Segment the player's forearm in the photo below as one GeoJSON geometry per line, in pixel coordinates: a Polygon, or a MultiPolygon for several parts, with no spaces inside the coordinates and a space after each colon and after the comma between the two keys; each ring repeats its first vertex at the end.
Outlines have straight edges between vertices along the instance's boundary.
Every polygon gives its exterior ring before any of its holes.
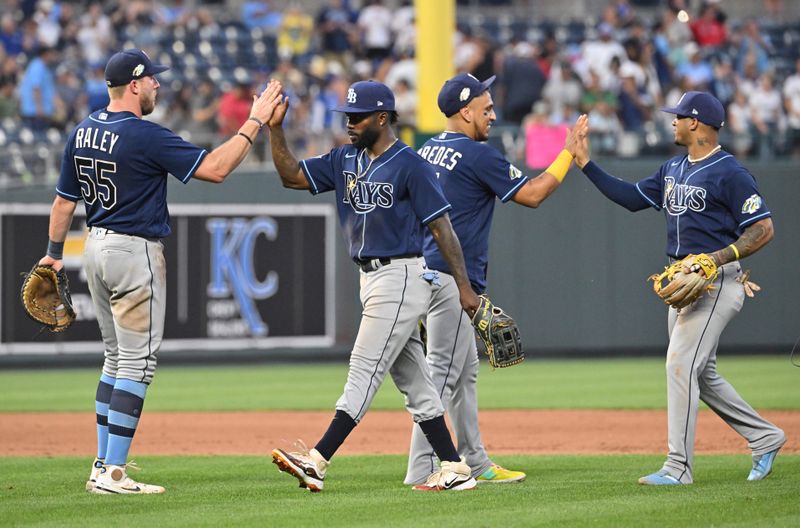
{"type": "Polygon", "coordinates": [[[715,252],[710,255],[718,266],[731,262],[735,260],[739,260],[755,253],[768,243],[774,236],[774,226],[771,218],[767,218],[747,227],[740,237],[732,244],[715,252]]]}
{"type": "Polygon", "coordinates": [[[446,214],[430,222],[427,226],[434,238],[441,252],[460,291],[472,290],[466,270],[463,254],[460,244],[449,220],[449,216],[446,214]]]}
{"type": "Polygon", "coordinates": [[[588,161],[582,168],[583,172],[598,189],[609,199],[633,212],[634,212],[650,207],[647,202],[639,193],[635,185],[615,177],[609,174],[598,165],[592,161],[588,161]]]}
{"type": "Polygon", "coordinates": [[[52,205],[51,210],[48,236],[51,241],[61,243],[65,241],[67,233],[72,222],[73,215],[76,207],[76,202],[65,199],[60,196],[56,196],[52,205]]]}
{"type": "Polygon", "coordinates": [[[259,125],[253,121],[248,120],[239,128],[238,132],[206,156],[197,170],[194,176],[199,179],[216,183],[221,183],[241,163],[250,151],[258,133],[259,125]]]}
{"type": "Polygon", "coordinates": [[[286,140],[283,128],[279,126],[270,128],[270,143],[273,162],[285,188],[304,189],[308,188],[308,184],[300,168],[298,161],[290,149],[286,140]]]}
{"type": "Polygon", "coordinates": [[[548,172],[543,172],[538,176],[528,181],[512,198],[514,202],[533,208],[537,208],[561,183],[558,179],[548,172]]]}

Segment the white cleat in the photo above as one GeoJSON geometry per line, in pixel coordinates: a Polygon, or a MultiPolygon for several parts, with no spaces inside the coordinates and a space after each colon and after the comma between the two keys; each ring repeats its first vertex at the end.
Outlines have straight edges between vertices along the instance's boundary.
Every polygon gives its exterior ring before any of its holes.
{"type": "Polygon", "coordinates": [[[103,460],[95,457],[92,467],[89,478],[86,483],[86,491],[92,491],[95,486],[96,480],[98,475],[99,475],[104,464],[103,460]]]}
{"type": "Polygon", "coordinates": [[[103,465],[95,481],[94,486],[90,491],[97,494],[156,494],[165,492],[165,488],[161,486],[141,483],[130,478],[127,473],[127,468],[138,469],[132,462],[124,466],[114,465],[103,465]]]}
{"type": "Polygon", "coordinates": [[[477,484],[476,480],[471,475],[471,468],[466,464],[462,458],[460,462],[455,462],[443,461],[441,464],[441,470],[432,474],[424,484],[415,486],[411,489],[418,491],[446,491],[450,490],[455,491],[468,490],[476,488],[477,484]]]}

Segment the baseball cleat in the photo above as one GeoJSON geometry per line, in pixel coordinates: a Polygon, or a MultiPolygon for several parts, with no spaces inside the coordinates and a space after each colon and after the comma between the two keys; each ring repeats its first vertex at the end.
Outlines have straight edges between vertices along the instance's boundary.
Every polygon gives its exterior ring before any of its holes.
{"type": "Polygon", "coordinates": [[[104,465],[101,467],[93,488],[89,491],[96,494],[156,494],[165,492],[165,488],[161,486],[141,483],[133,480],[127,474],[127,469],[139,469],[132,462],[125,465],[104,465]]]}
{"type": "Polygon", "coordinates": [[[445,461],[441,463],[441,470],[430,475],[424,484],[413,486],[412,490],[421,491],[457,491],[473,489],[477,486],[476,480],[471,477],[471,468],[465,463],[463,457],[460,462],[453,462],[445,461]]]}
{"type": "Polygon", "coordinates": [[[521,482],[526,479],[526,474],[523,472],[509,470],[493,463],[487,470],[476,478],[477,484],[488,484],[486,483],[499,484],[521,482]]]}
{"type": "Polygon", "coordinates": [[[682,485],[683,483],[665,470],[661,470],[657,472],[643,477],[638,480],[638,483],[644,485],[682,485]]]}
{"type": "Polygon", "coordinates": [[[323,490],[325,474],[327,469],[328,463],[315,449],[309,451],[301,441],[297,441],[296,445],[300,450],[297,452],[287,452],[282,449],[274,449],[272,452],[273,463],[277,465],[279,470],[289,474],[298,479],[301,488],[306,488],[312,492],[319,492],[323,490]]]}
{"type": "Polygon", "coordinates": [[[748,481],[757,481],[766,478],[772,471],[772,467],[775,459],[780,449],[780,447],[762,455],[753,455],[752,459],[753,461],[753,466],[747,478],[748,481]]]}
{"type": "Polygon", "coordinates": [[[98,475],[99,475],[104,464],[102,459],[95,458],[92,467],[89,478],[86,483],[85,490],[90,491],[94,488],[96,481],[98,475]]]}

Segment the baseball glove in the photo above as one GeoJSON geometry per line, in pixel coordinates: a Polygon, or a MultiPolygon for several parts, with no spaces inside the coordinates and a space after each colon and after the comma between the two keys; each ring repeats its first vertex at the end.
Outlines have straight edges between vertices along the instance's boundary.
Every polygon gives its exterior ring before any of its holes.
{"type": "Polygon", "coordinates": [[[489,360],[490,365],[495,368],[503,368],[521,363],[524,359],[524,354],[519,330],[515,321],[499,307],[493,305],[489,298],[485,295],[480,295],[481,302],[478,309],[471,319],[479,338],[483,341],[489,360]]]}
{"type": "Polygon", "coordinates": [[[705,254],[689,255],[682,260],[674,263],[665,269],[662,273],[652,275],[647,279],[654,281],[653,288],[656,294],[667,304],[675,308],[679,311],[693,302],[706,291],[713,289],[712,283],[718,272],[717,267],[712,258],[705,254]],[[684,273],[684,268],[689,269],[689,273],[684,273]],[[664,285],[664,280],[668,281],[668,284],[664,285]]]}
{"type": "Polygon", "coordinates": [[[21,291],[21,299],[24,309],[33,320],[43,324],[53,332],[61,332],[67,329],[76,318],[72,305],[66,273],[62,270],[56,271],[52,266],[36,264],[25,277],[21,291]]]}

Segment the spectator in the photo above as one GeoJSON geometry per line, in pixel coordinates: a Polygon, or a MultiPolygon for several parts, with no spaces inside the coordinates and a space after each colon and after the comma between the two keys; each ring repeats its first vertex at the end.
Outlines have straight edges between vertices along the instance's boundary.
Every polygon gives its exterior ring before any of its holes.
{"type": "Polygon", "coordinates": [[[54,77],[51,68],[57,59],[58,55],[55,49],[47,47],[41,47],[38,52],[37,57],[30,61],[19,86],[20,110],[23,123],[36,133],[41,133],[51,126],[55,112],[57,95],[54,77]]]}
{"type": "Polygon", "coordinates": [[[394,49],[395,54],[413,55],[416,47],[416,38],[415,15],[414,6],[412,0],[403,0],[399,9],[394,10],[394,15],[392,23],[392,30],[395,36],[394,49]]]}
{"type": "Polygon", "coordinates": [[[725,24],[725,16],[721,12],[717,3],[708,1],[701,6],[699,18],[691,22],[690,27],[695,40],[702,48],[710,48],[717,49],[722,47],[726,43],[727,37],[727,30],[725,24]]]}
{"type": "Polygon", "coordinates": [[[622,127],[614,108],[607,100],[601,99],[593,105],[592,109],[588,115],[590,133],[589,135],[594,154],[616,154],[616,151],[620,135],[622,132],[622,127]]]}
{"type": "Polygon", "coordinates": [[[385,77],[384,82],[392,91],[396,93],[396,86],[401,80],[406,82],[410,89],[414,89],[417,84],[417,65],[412,54],[403,53],[400,57],[389,66],[385,77]]]}
{"type": "Polygon", "coordinates": [[[330,0],[320,11],[317,18],[317,30],[322,34],[321,50],[326,56],[339,61],[342,65],[349,66],[353,61],[352,51],[354,36],[354,28],[353,21],[355,17],[353,12],[348,8],[343,0],[330,0]]]}
{"type": "MultiPolygon", "coordinates": [[[[559,120],[553,122],[562,122],[565,112],[564,108],[567,106],[575,110],[580,104],[583,93],[583,87],[572,69],[571,65],[566,61],[560,61],[553,66],[552,73],[543,90],[543,96],[553,110],[553,115],[558,117],[559,120]]],[[[572,124],[575,121],[571,117],[565,121],[572,124]]]]}
{"type": "Polygon", "coordinates": [[[787,146],[794,159],[800,158],[800,57],[795,62],[795,72],[787,78],[784,84],[783,91],[784,103],[787,116],[787,146]]]}
{"type": "Polygon", "coordinates": [[[104,73],[105,66],[102,62],[94,65],[91,70],[91,76],[86,80],[85,89],[87,105],[90,113],[107,106],[110,102],[107,84],[105,80],[104,73]]]}
{"type": "Polygon", "coordinates": [[[535,103],[540,100],[546,79],[536,61],[534,47],[525,42],[521,42],[515,45],[511,54],[504,62],[501,78],[501,86],[503,93],[503,120],[519,125],[535,103]]]}
{"type": "Polygon", "coordinates": [[[298,64],[306,65],[310,58],[309,54],[314,22],[312,17],[306,13],[293,3],[284,13],[278,33],[278,38],[277,43],[279,56],[284,60],[291,60],[298,64]]]}
{"type": "Polygon", "coordinates": [[[737,54],[737,69],[741,74],[744,70],[744,64],[749,60],[754,60],[758,76],[766,72],[769,67],[769,56],[774,50],[766,37],[761,33],[758,23],[755,19],[750,19],[745,22],[742,32],[741,42],[737,54]]]}
{"type": "Polygon", "coordinates": [[[391,28],[393,16],[391,11],[383,5],[382,0],[368,0],[367,4],[361,11],[359,15],[357,24],[363,34],[363,44],[365,51],[366,58],[370,59],[374,63],[378,63],[390,55],[393,44],[393,38],[391,28]]]}
{"type": "MultiPolygon", "coordinates": [[[[86,114],[86,106],[87,96],[82,83],[77,74],[78,67],[72,63],[65,62],[60,64],[56,69],[56,80],[58,97],[57,102],[57,110],[56,112],[59,128],[65,130],[78,121],[86,114]]],[[[102,77],[103,69],[101,69],[101,79],[103,82],[106,104],[108,100],[106,85],[102,77]]]]}
{"type": "Polygon", "coordinates": [[[644,125],[649,116],[649,108],[644,100],[633,76],[625,76],[622,80],[620,92],[618,98],[618,114],[623,127],[627,131],[634,132],[638,134],[642,133],[644,129],[644,125]]]}
{"type": "Polygon", "coordinates": [[[725,127],[729,129],[732,135],[732,149],[737,158],[744,159],[749,152],[752,145],[752,128],[751,113],[745,92],[737,91],[732,102],[728,107],[726,114],[727,118],[725,127]]]}
{"type": "Polygon", "coordinates": [[[676,73],[687,80],[689,84],[690,90],[703,91],[708,91],[713,80],[713,71],[709,63],[703,59],[700,48],[695,42],[689,42],[684,48],[685,54],[688,60],[676,69],[676,73]]]}
{"type": "Polygon", "coordinates": [[[710,88],[711,93],[726,107],[731,103],[737,90],[737,79],[730,60],[726,57],[720,59],[714,67],[714,76],[710,88]]]}
{"type": "Polygon", "coordinates": [[[771,74],[765,74],[760,77],[758,86],[749,97],[749,103],[755,138],[758,145],[758,152],[761,160],[769,160],[780,150],[781,140],[781,128],[784,119],[783,104],[779,91],[774,88],[771,74]]]}
{"type": "Polygon", "coordinates": [[[16,118],[18,115],[18,102],[14,92],[15,92],[15,85],[9,82],[0,79],[0,119],[11,118],[16,118]]]}
{"type": "Polygon", "coordinates": [[[18,27],[15,19],[12,13],[6,12],[0,18],[0,43],[8,55],[15,57],[23,51],[23,36],[22,32],[18,27]]]}
{"type": "Polygon", "coordinates": [[[76,36],[77,41],[80,45],[83,57],[86,62],[91,65],[100,64],[104,64],[108,56],[110,47],[114,40],[113,30],[110,19],[102,12],[102,5],[98,2],[94,2],[89,5],[88,11],[81,17],[81,26],[76,36]]]}
{"type": "Polygon", "coordinates": [[[242,21],[249,30],[258,28],[266,31],[269,33],[275,33],[280,25],[282,16],[280,11],[272,9],[268,0],[249,0],[242,3],[240,11],[242,21]]]}
{"type": "Polygon", "coordinates": [[[231,89],[227,91],[221,96],[218,111],[218,115],[219,133],[220,137],[228,137],[236,134],[239,129],[249,117],[249,113],[253,102],[252,79],[246,72],[239,70],[237,73],[234,85],[231,89]]]}
{"type": "Polygon", "coordinates": [[[192,118],[192,125],[188,130],[193,136],[192,142],[209,150],[213,148],[214,144],[214,135],[217,129],[217,118],[219,106],[219,99],[216,86],[209,78],[203,78],[199,82],[191,100],[192,118]]]}
{"type": "Polygon", "coordinates": [[[586,69],[592,69],[599,75],[601,84],[605,88],[610,88],[613,83],[611,67],[612,59],[616,57],[620,62],[624,62],[627,58],[625,51],[621,44],[612,38],[613,28],[609,23],[601,23],[598,27],[598,39],[584,42],[581,54],[583,63],[586,69]]]}
{"type": "Polygon", "coordinates": [[[398,114],[398,121],[397,125],[399,129],[410,128],[414,128],[416,124],[417,93],[405,78],[400,78],[393,90],[395,97],[395,109],[398,114]]]}
{"type": "Polygon", "coordinates": [[[616,115],[617,103],[617,98],[615,94],[609,90],[603,88],[601,83],[599,74],[593,70],[590,70],[590,81],[581,97],[580,106],[582,112],[588,115],[594,110],[596,105],[600,102],[604,102],[609,109],[616,115]]]}
{"type": "Polygon", "coordinates": [[[37,9],[33,17],[37,27],[36,34],[38,44],[42,46],[54,48],[58,45],[61,32],[61,27],[59,23],[59,15],[60,9],[53,0],[40,0],[37,4],[37,9]]]}
{"type": "Polygon", "coordinates": [[[545,101],[540,101],[533,105],[530,115],[524,117],[522,125],[525,139],[525,153],[526,165],[531,169],[547,167],[562,149],[568,133],[568,127],[564,125],[554,125],[549,121],[550,109],[545,101]]]}
{"type": "Polygon", "coordinates": [[[467,27],[463,27],[458,29],[455,36],[454,55],[453,60],[456,72],[461,73],[472,73],[478,65],[483,62],[485,49],[479,39],[474,37],[471,29],[467,27]]]}

